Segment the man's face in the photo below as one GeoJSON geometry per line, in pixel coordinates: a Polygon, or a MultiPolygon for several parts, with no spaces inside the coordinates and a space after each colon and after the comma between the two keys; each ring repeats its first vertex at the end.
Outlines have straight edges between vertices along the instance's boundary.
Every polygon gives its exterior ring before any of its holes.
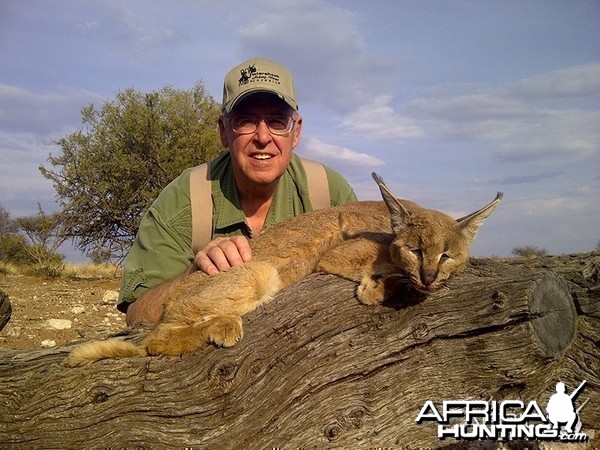
{"type": "MultiPolygon", "coordinates": [[[[293,150],[299,142],[302,122],[302,118],[295,113],[296,122],[290,132],[283,135],[274,134],[269,129],[265,121],[259,121],[255,132],[247,134],[241,134],[233,131],[232,120],[222,117],[218,120],[222,144],[229,149],[231,153],[235,177],[240,189],[249,189],[257,185],[267,185],[276,182],[287,168],[290,162],[293,150]]],[[[271,94],[258,93],[250,96],[239,103],[229,115],[232,118],[245,115],[258,117],[285,116],[292,116],[294,112],[287,104],[276,96],[271,94]]]]}

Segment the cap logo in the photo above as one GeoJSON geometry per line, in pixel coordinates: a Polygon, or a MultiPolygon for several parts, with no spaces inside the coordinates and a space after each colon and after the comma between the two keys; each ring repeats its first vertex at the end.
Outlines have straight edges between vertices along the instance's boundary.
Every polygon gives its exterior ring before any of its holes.
{"type": "Polygon", "coordinates": [[[294,110],[298,111],[298,106],[295,94],[291,75],[285,67],[277,63],[261,58],[255,58],[240,64],[232,69],[226,74],[223,87],[223,111],[229,113],[236,106],[237,102],[249,95],[259,92],[271,93],[276,95],[286,103],[294,110]]]}
{"type": "Polygon", "coordinates": [[[238,81],[238,86],[242,86],[252,82],[258,82],[269,83],[277,85],[281,84],[279,75],[271,72],[258,72],[254,64],[244,68],[240,69],[241,76],[238,81]]]}
{"type": "Polygon", "coordinates": [[[237,85],[241,86],[244,85],[248,83],[252,75],[252,74],[256,73],[256,70],[255,65],[249,65],[248,68],[243,68],[240,70],[241,76],[239,80],[238,79],[239,84],[237,85]]]}

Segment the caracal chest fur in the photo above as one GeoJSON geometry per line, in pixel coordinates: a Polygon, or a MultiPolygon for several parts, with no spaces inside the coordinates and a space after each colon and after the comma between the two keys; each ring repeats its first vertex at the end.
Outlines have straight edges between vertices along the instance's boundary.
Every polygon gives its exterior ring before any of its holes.
{"type": "Polygon", "coordinates": [[[220,346],[232,346],[243,337],[242,316],[268,301],[281,289],[316,271],[331,273],[357,282],[356,296],[363,304],[378,304],[392,296],[399,283],[407,285],[427,295],[440,288],[449,276],[463,269],[468,260],[468,248],[475,237],[479,227],[501,201],[501,194],[483,208],[456,221],[441,212],[425,209],[411,202],[395,198],[377,175],[373,174],[382,194],[383,201],[358,202],[304,214],[277,225],[252,241],[253,259],[243,265],[211,277],[199,271],[182,278],[171,293],[162,319],[139,346],[116,339],[86,343],[74,350],[66,362],[71,365],[84,365],[99,359],[122,356],[151,355],[177,355],[195,350],[208,341],[220,346]]]}

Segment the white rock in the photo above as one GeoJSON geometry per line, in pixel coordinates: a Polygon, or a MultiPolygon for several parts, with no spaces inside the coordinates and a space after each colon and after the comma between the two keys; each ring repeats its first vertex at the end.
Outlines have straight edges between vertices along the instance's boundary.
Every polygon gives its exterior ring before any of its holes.
{"type": "Polygon", "coordinates": [[[104,293],[101,300],[103,304],[116,304],[117,301],[119,296],[119,292],[117,291],[112,290],[108,290],[104,292],[104,293]]]}
{"type": "Polygon", "coordinates": [[[70,308],[71,313],[76,314],[81,314],[85,312],[85,307],[81,305],[77,305],[70,308]]]}
{"type": "Polygon", "coordinates": [[[69,329],[72,327],[72,322],[71,320],[63,319],[48,319],[45,323],[45,327],[47,328],[58,329],[58,330],[69,329]]]}
{"type": "Polygon", "coordinates": [[[48,339],[41,342],[41,346],[45,348],[51,348],[56,346],[57,345],[55,341],[53,340],[48,339]]]}
{"type": "Polygon", "coordinates": [[[15,326],[11,326],[7,327],[7,336],[14,337],[20,337],[22,332],[21,327],[15,326]]]}

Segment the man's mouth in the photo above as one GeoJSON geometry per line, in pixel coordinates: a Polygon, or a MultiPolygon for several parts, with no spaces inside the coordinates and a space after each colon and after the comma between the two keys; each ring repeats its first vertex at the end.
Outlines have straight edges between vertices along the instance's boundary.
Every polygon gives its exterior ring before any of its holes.
{"type": "Polygon", "coordinates": [[[273,155],[268,154],[264,153],[255,153],[250,155],[251,158],[259,160],[265,160],[273,158],[273,155]]]}

